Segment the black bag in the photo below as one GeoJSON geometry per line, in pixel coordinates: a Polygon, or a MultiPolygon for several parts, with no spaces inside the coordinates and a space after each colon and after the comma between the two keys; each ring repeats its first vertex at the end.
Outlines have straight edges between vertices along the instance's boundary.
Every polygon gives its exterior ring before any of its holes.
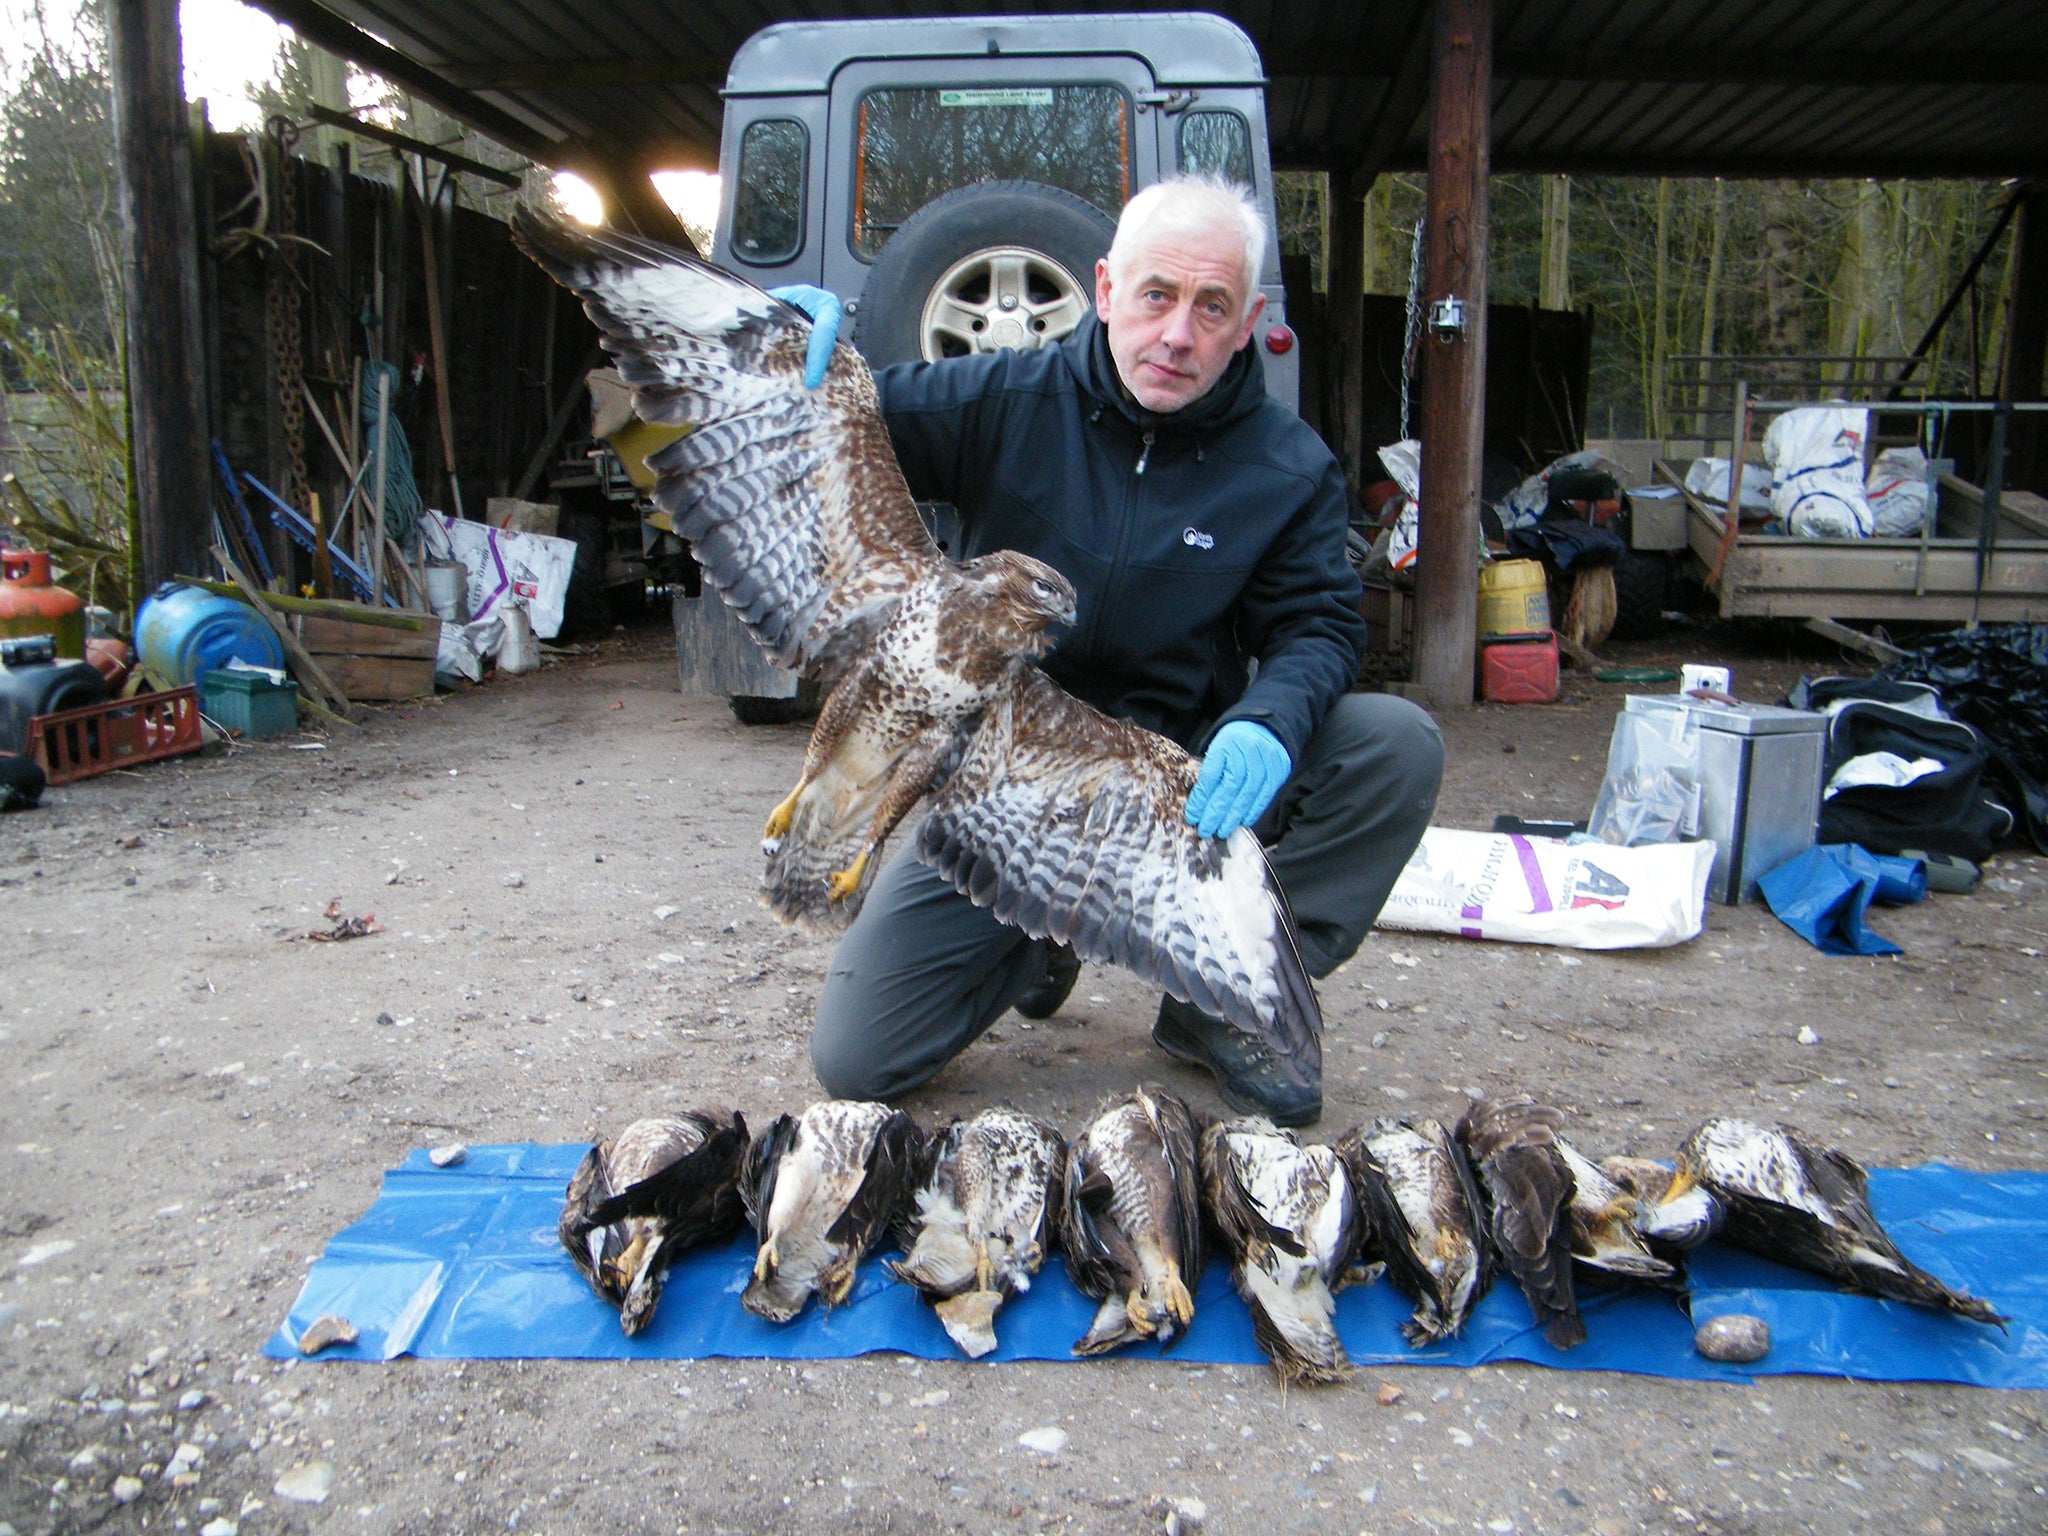
{"type": "Polygon", "coordinates": [[[1894,856],[1906,848],[1959,856],[1979,864],[2014,830],[2014,814],[1984,788],[1990,747],[1975,729],[1960,722],[1935,719],[1911,706],[1939,701],[1936,691],[1924,685],[1836,678],[1800,682],[1787,701],[1794,707],[1833,709],[1823,774],[1828,781],[1850,758],[1886,751],[1910,761],[1931,757],[1944,767],[1902,786],[1864,785],[1844,789],[1823,800],[1819,834],[1821,843],[1854,842],[1875,853],[1894,856]]]}

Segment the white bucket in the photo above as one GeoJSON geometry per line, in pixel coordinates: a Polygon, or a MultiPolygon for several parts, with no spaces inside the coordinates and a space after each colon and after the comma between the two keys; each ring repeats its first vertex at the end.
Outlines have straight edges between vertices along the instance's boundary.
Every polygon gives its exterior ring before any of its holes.
{"type": "Polygon", "coordinates": [[[510,674],[529,673],[540,666],[539,646],[526,610],[522,605],[507,605],[502,611],[503,639],[496,657],[498,670],[510,674]]]}

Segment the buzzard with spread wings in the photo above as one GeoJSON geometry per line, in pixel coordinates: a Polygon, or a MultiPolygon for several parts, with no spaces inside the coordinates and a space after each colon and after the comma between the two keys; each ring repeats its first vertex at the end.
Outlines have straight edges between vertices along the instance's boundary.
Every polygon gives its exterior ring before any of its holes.
{"type": "Polygon", "coordinates": [[[1319,1059],[1320,1013],[1282,890],[1250,831],[1203,839],[1182,817],[1199,765],[1173,742],[1072,699],[1031,663],[1049,647],[1051,625],[1073,621],[1074,588],[1054,569],[1014,551],[952,564],[926,531],[891,449],[872,375],[850,346],[837,347],[822,387],[805,388],[806,315],[688,253],[608,232],[575,229],[522,209],[514,235],[537,263],[582,297],[647,422],[690,429],[648,459],[658,477],[654,497],[689,543],[708,580],[772,658],[829,688],[796,786],[767,820],[765,901],[782,919],[817,933],[849,923],[880,862],[880,848],[906,814],[929,797],[916,852],[972,900],[1030,936],[1067,942],[1083,959],[1114,963],[1300,1058],[1319,1059]]]}

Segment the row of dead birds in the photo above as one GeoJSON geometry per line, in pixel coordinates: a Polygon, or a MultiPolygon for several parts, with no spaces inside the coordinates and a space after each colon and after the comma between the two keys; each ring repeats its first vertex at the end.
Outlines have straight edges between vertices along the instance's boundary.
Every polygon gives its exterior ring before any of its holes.
{"type": "Polygon", "coordinates": [[[891,1236],[904,1252],[885,1267],[926,1295],[953,1341],[971,1358],[993,1351],[998,1309],[1029,1285],[1055,1245],[1075,1286],[1101,1306],[1074,1353],[1093,1356],[1142,1339],[1170,1342],[1193,1321],[1193,1291],[1211,1242],[1222,1245],[1260,1344],[1284,1379],[1333,1383],[1349,1370],[1334,1323],[1334,1291],[1386,1275],[1415,1303],[1401,1330],[1413,1347],[1455,1336],[1500,1270],[1514,1278],[1552,1345],[1567,1349],[1587,1337],[1575,1294],[1579,1284],[1684,1287],[1684,1253],[1714,1233],[1759,1255],[1827,1275],[1850,1289],[2003,1324],[1988,1303],[1950,1288],[1903,1257],[1871,1213],[1865,1171],[1851,1158],[1792,1129],[1715,1116],[1686,1138],[1672,1167],[1638,1157],[1587,1158],[1565,1139],[1563,1114],[1524,1095],[1476,1098],[1457,1122],[1382,1119],[1318,1146],[1254,1117],[1207,1121],[1172,1093],[1148,1084],[1103,1107],[1071,1145],[1053,1125],[1011,1108],[993,1108],[926,1136],[905,1113],[867,1101],[823,1101],[751,1138],[739,1113],[714,1109],[641,1120],[589,1151],[570,1183],[559,1229],[565,1248],[632,1335],[648,1324],[668,1262],[691,1247],[728,1241],[751,1221],[759,1249],[741,1304],[776,1324],[794,1320],[815,1293],[828,1308],[848,1299],[859,1263],[891,1236]]]}

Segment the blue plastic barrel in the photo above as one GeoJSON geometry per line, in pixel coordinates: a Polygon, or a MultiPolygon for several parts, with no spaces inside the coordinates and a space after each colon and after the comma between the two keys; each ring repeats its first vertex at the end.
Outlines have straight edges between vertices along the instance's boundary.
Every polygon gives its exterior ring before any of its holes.
{"type": "Polygon", "coordinates": [[[211,670],[224,669],[231,659],[269,668],[282,668],[286,663],[280,642],[263,617],[245,603],[195,587],[168,582],[143,602],[137,613],[134,633],[139,661],[171,687],[185,686],[211,670]]]}

